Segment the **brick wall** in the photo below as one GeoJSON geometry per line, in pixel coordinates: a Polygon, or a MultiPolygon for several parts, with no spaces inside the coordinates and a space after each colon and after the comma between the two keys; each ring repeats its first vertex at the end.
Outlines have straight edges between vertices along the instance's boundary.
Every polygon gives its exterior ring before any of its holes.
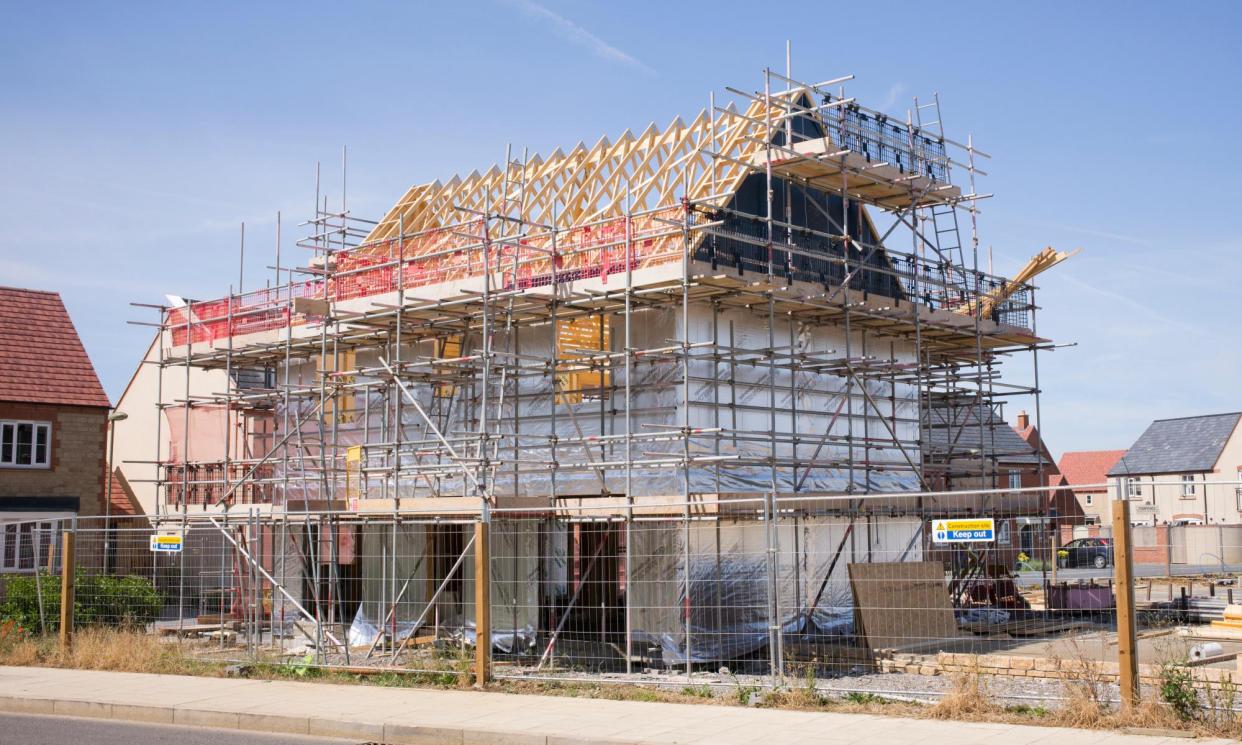
{"type": "MultiPolygon", "coordinates": [[[[1138,541],[1132,541],[1132,551],[1134,564],[1166,564],[1169,559],[1169,526],[1161,525],[1151,529],[1152,535],[1147,537],[1153,539],[1142,544],[1138,541]]],[[[1135,530],[1132,535],[1138,531],[1135,530]]]]}
{"type": "Polygon", "coordinates": [[[106,460],[107,408],[0,402],[0,419],[47,421],[52,423],[52,441],[51,468],[45,469],[0,467],[0,497],[27,497],[50,496],[79,498],[81,505],[79,515],[86,516],[102,514],[106,460]]]}
{"type": "MultiPolygon", "coordinates": [[[[876,667],[882,672],[911,673],[926,675],[956,675],[973,673],[978,675],[1075,680],[1096,679],[1115,683],[1119,676],[1118,666],[1115,662],[1014,655],[980,655],[960,653],[912,654],[877,651],[876,667]]],[[[1237,669],[1196,667],[1191,669],[1195,682],[1215,688],[1223,684],[1231,685],[1242,676],[1242,662],[1237,669]]],[[[1160,669],[1158,665],[1139,664],[1139,678],[1145,684],[1160,684],[1160,669]]]]}

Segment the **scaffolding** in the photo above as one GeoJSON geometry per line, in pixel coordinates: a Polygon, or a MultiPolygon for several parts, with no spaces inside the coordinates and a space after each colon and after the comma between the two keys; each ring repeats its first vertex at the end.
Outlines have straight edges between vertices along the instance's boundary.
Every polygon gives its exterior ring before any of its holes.
{"type": "MultiPolygon", "coordinates": [[[[727,89],[694,118],[540,156],[507,150],[501,165],[412,188],[377,222],[354,216],[345,198],[343,156],[340,208],[330,207],[318,181],[309,235],[295,244],[311,254],[306,266],[282,266],[278,227],[274,282],[255,290],[160,309],[159,387],[171,457],[158,462],[157,524],[213,523],[244,553],[236,536],[272,515],[284,531],[301,520],[308,550],[338,554],[341,523],[363,524],[374,515],[445,522],[546,519],[615,526],[617,545],[634,546],[634,525],[655,517],[681,520],[684,593],[690,596],[690,529],[695,520],[727,516],[772,524],[778,515],[855,520],[995,511],[1035,516],[1045,509],[1041,493],[1016,492],[998,504],[1006,453],[996,435],[1006,401],[1029,396],[1039,420],[1038,353],[1050,345],[1035,332],[1035,289],[980,270],[978,228],[982,150],[945,136],[938,97],[898,119],[865,107],[844,92],[850,76],[808,84],[768,69],[758,90],[727,89]],[[203,369],[225,371],[226,391],[190,397],[190,375],[203,369]],[[1002,379],[1002,363],[1020,355],[1033,362],[1030,385],[1002,379]],[[957,490],[969,495],[949,503],[928,496],[957,490]],[[164,400],[182,380],[187,395],[164,400]]],[[[770,640],[773,669],[782,664],[780,630],[770,640]]],[[[311,588],[330,586],[340,578],[315,576],[311,588]]],[[[337,571],[312,556],[309,571],[337,571]]],[[[781,532],[771,526],[765,540],[778,546],[781,532]]],[[[632,552],[621,549],[628,578],[632,552]]]]}

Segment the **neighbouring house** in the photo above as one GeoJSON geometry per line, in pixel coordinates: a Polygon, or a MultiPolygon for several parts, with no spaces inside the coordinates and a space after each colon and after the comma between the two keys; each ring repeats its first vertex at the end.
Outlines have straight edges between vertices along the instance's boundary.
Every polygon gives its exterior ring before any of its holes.
{"type": "Polygon", "coordinates": [[[1058,548],[1073,537],[1074,528],[1086,523],[1086,517],[1069,486],[1069,482],[1051,455],[1038,429],[1025,410],[1018,412],[1013,430],[1028,447],[1035,458],[1035,465],[1010,471],[1008,477],[1010,487],[1030,488],[1043,486],[1052,488],[1039,494],[1041,510],[1039,516],[1019,518],[1020,526],[1018,530],[1019,543],[1028,555],[1043,559],[1051,558],[1045,548],[1055,544],[1058,548]],[[1028,547],[1035,539],[1041,542],[1033,551],[1028,547]]]}
{"type": "Polygon", "coordinates": [[[0,527],[0,572],[31,571],[49,549],[59,521],[103,514],[106,470],[105,442],[110,403],[58,293],[0,286],[0,527]]]}
{"type": "MultiPolygon", "coordinates": [[[[1014,425],[1008,425],[994,406],[975,406],[952,410],[952,429],[946,414],[934,412],[925,434],[924,451],[933,454],[945,448],[951,439],[956,457],[948,464],[956,469],[969,459],[985,459],[992,467],[983,478],[977,475],[934,484],[936,488],[950,490],[975,489],[1004,491],[990,495],[982,506],[996,521],[996,559],[1002,563],[1013,566],[1019,553],[1035,558],[1049,558],[1056,531],[1051,527],[1082,524],[1084,515],[1036,428],[1025,411],[1019,413],[1014,425]],[[1065,487],[1044,491],[1021,491],[1042,486],[1065,487]]],[[[949,558],[947,550],[939,558],[949,558]]]]}
{"type": "Polygon", "coordinates": [[[1131,522],[1155,525],[1242,524],[1242,479],[1242,411],[1220,414],[1155,420],[1108,472],[1116,488],[1132,501],[1131,522]]]}
{"type": "Polygon", "coordinates": [[[1037,486],[1060,487],[1045,492],[1043,504],[1046,514],[1055,516],[1059,524],[1081,524],[1085,519],[1085,514],[1070,488],[1070,482],[1051,455],[1038,430],[1026,411],[1019,411],[1014,428],[1018,435],[1031,449],[1037,455],[1037,468],[1027,469],[1021,473],[1020,482],[1022,487],[1033,487],[1037,486]]]}
{"type": "Polygon", "coordinates": [[[1096,525],[1107,524],[1111,521],[1111,497],[1109,488],[1104,485],[1109,481],[1108,472],[1126,452],[1125,450],[1069,451],[1063,454],[1058,464],[1061,474],[1066,478],[1076,500],[1085,517],[1087,523],[1096,525]]]}

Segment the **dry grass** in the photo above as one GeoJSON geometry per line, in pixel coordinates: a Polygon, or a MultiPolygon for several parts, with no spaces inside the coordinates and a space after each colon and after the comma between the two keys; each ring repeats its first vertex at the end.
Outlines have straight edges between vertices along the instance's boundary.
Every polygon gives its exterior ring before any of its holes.
{"type": "Polygon", "coordinates": [[[24,639],[7,643],[0,647],[0,664],[15,666],[38,666],[42,664],[43,656],[39,644],[29,639],[24,639]]]}
{"type": "Polygon", "coordinates": [[[1059,720],[1066,726],[1081,728],[1095,728],[1103,726],[1110,715],[1108,700],[1108,684],[1102,673],[1100,663],[1085,652],[1077,639],[1070,641],[1070,655],[1058,660],[1058,675],[1064,696],[1064,703],[1057,710],[1059,720]]]}
{"type": "Polygon", "coordinates": [[[175,643],[164,642],[158,637],[138,632],[105,628],[86,628],[74,634],[72,647],[68,652],[62,651],[54,637],[24,637],[0,646],[0,664],[20,666],[41,666],[129,672],[198,675],[209,675],[220,667],[201,662],[189,656],[175,643]]]}
{"type": "Polygon", "coordinates": [[[1053,708],[1018,706],[1003,707],[988,695],[986,677],[973,670],[959,674],[954,680],[954,688],[934,705],[913,714],[901,712],[904,716],[924,716],[937,719],[1002,722],[1103,730],[1116,730],[1134,728],[1188,732],[1202,736],[1242,738],[1242,721],[1228,711],[1236,699],[1234,688],[1208,694],[1209,709],[1193,721],[1184,721],[1175,716],[1170,707],[1158,700],[1158,690],[1148,690],[1138,706],[1131,709],[1117,709],[1109,701],[1109,681],[1102,672],[1100,663],[1075,650],[1073,657],[1059,661],[1059,674],[1063,695],[1060,705],[1053,708]]]}
{"type": "MultiPolygon", "coordinates": [[[[1238,738],[1242,731],[1232,713],[1226,714],[1208,710],[1192,721],[1180,720],[1171,708],[1159,699],[1159,689],[1147,689],[1135,708],[1113,708],[1109,700],[1109,680],[1103,675],[1100,662],[1086,655],[1074,642],[1071,659],[1062,659],[1059,664],[1059,675],[1064,695],[1064,703],[1055,712],[1055,723],[1061,726],[1088,729],[1125,729],[1132,728],[1186,731],[1199,735],[1238,738]]],[[[1160,664],[1170,664],[1179,659],[1185,659],[1184,650],[1168,648],[1157,652],[1160,664]]],[[[1213,696],[1209,692],[1208,703],[1213,704],[1213,696]]],[[[1205,685],[1206,690],[1211,692],[1212,688],[1205,685]]],[[[1233,700],[1227,704],[1232,709],[1233,700]]]]}
{"type": "Polygon", "coordinates": [[[977,667],[955,675],[953,689],[928,710],[928,716],[937,719],[977,719],[982,717],[997,716],[1004,711],[988,697],[986,681],[979,673],[977,667]]]}

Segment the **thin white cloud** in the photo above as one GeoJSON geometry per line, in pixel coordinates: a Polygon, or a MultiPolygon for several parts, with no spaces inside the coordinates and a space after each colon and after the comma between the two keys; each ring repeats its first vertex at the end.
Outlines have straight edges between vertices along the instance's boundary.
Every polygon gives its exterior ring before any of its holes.
{"type": "MultiPolygon", "coordinates": [[[[1139,302],[1122,294],[1104,288],[1098,285],[1085,282],[1068,273],[1063,275],[1060,279],[1078,288],[1082,292],[1100,296],[1129,307],[1171,328],[1179,329],[1187,334],[1195,336],[1206,336],[1207,332],[1197,326],[1158,312],[1154,303],[1150,304],[1139,302]]],[[[1117,330],[1144,330],[1148,332],[1153,330],[1134,323],[1132,319],[1128,318],[1119,326],[1117,330]]],[[[1092,326],[1098,331],[1106,327],[1102,319],[1096,319],[1092,326]]]]}
{"type": "Polygon", "coordinates": [[[883,100],[878,108],[882,111],[889,111],[896,105],[900,97],[906,89],[905,83],[899,82],[895,82],[889,89],[886,96],[883,100]]]}
{"type": "Polygon", "coordinates": [[[1128,235],[1065,224],[1041,221],[1030,221],[1031,224],[1077,233],[1150,247],[1154,245],[1152,241],[1145,239],[1128,235]]]}
{"type": "Polygon", "coordinates": [[[629,54],[607,43],[591,32],[573,21],[564,17],[532,0],[501,0],[507,4],[518,9],[527,15],[546,24],[552,32],[570,42],[589,50],[596,56],[609,61],[618,62],[654,76],[658,74],[655,70],[629,54]]]}

